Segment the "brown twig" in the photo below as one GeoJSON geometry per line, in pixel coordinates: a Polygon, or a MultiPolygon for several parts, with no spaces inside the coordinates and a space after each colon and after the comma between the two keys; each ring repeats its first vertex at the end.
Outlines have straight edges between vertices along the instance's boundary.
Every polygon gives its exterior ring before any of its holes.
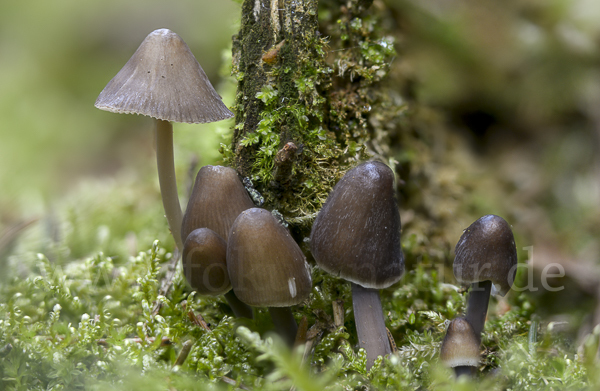
{"type": "Polygon", "coordinates": [[[306,342],[307,333],[308,329],[308,321],[306,316],[304,316],[299,323],[297,332],[296,337],[294,343],[294,348],[303,344],[306,342]]]}
{"type": "Polygon", "coordinates": [[[336,330],[344,326],[344,320],[345,316],[344,311],[344,302],[339,299],[332,302],[333,313],[334,321],[334,326],[336,330]]]}
{"type": "Polygon", "coordinates": [[[194,344],[194,341],[190,339],[190,340],[185,341],[182,346],[182,348],[173,366],[174,367],[183,365],[183,364],[187,358],[194,344]]]}
{"type": "MultiPolygon", "coordinates": [[[[211,330],[201,314],[195,314],[195,312],[191,309],[190,308],[187,312],[188,317],[193,323],[199,327],[203,328],[205,330],[210,332],[211,330]]],[[[186,303],[181,304],[185,307],[186,303]]]]}
{"type": "Polygon", "coordinates": [[[390,343],[391,349],[391,354],[393,354],[397,352],[398,351],[397,346],[393,337],[389,329],[386,326],[387,335],[390,343]]]}

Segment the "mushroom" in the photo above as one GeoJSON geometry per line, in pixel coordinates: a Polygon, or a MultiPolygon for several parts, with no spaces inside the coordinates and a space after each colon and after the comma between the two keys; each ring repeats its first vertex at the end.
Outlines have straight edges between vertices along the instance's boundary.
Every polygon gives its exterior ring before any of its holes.
{"type": "Polygon", "coordinates": [[[227,244],[223,238],[209,228],[199,228],[190,233],[184,243],[182,260],[184,274],[188,282],[192,288],[202,295],[218,296],[223,294],[233,311],[235,316],[240,317],[252,318],[252,310],[238,299],[233,292],[228,273],[226,261],[227,244]]]}
{"type": "Polygon", "coordinates": [[[504,296],[510,290],[515,278],[517,263],[517,256],[514,238],[509,224],[501,217],[494,215],[486,215],[477,220],[464,231],[455,248],[455,257],[453,268],[456,279],[461,283],[471,284],[468,301],[466,319],[471,325],[479,340],[484,327],[492,283],[500,295],[504,296]]]}
{"type": "Polygon", "coordinates": [[[353,306],[359,344],[367,353],[367,368],[371,368],[376,358],[391,353],[391,348],[387,334],[378,290],[391,286],[401,278],[404,270],[404,260],[400,245],[400,237],[401,223],[394,188],[394,174],[388,166],[379,162],[367,162],[349,170],[335,186],[313,224],[310,240],[312,253],[319,267],[331,274],[342,278],[351,282],[353,306]]]}
{"type": "Polygon", "coordinates": [[[467,320],[459,317],[451,321],[447,329],[446,335],[442,343],[440,351],[440,358],[444,364],[454,369],[457,378],[462,375],[471,376],[478,365],[480,361],[479,338],[467,320]]]}
{"type": "Polygon", "coordinates": [[[146,115],[155,118],[157,163],[161,193],[168,224],[177,246],[181,250],[183,245],[180,233],[182,214],[177,191],[173,157],[173,128],[170,121],[189,123],[204,123],[222,120],[233,116],[212,86],[206,75],[186,44],[178,35],[167,29],[158,29],[149,34],[127,63],[106,86],[97,98],[95,105],[99,109],[117,113],[146,115]]]}
{"type": "Polygon", "coordinates": [[[235,170],[229,167],[217,166],[204,166],[199,171],[184,215],[181,230],[182,240],[186,240],[187,236],[195,229],[206,227],[214,231],[226,241],[228,240],[229,231],[234,221],[242,211],[252,208],[254,204],[239,179],[235,170]]]}
{"type": "Polygon", "coordinates": [[[289,307],[300,303],[308,298],[312,288],[312,282],[310,269],[301,250],[290,234],[269,211],[258,208],[252,208],[240,213],[231,228],[227,245],[227,265],[230,279],[236,296],[243,302],[254,307],[260,306],[268,307],[277,333],[292,347],[297,331],[297,324],[289,307]]]}
{"type": "MultiPolygon", "coordinates": [[[[253,203],[234,169],[221,166],[204,166],[199,171],[182,221],[181,230],[182,240],[186,241],[189,235],[199,228],[208,228],[213,231],[227,242],[230,228],[237,217],[242,211],[254,207],[253,203]]],[[[224,295],[234,313],[238,317],[252,318],[252,309],[237,298],[232,289],[224,295]]]]}

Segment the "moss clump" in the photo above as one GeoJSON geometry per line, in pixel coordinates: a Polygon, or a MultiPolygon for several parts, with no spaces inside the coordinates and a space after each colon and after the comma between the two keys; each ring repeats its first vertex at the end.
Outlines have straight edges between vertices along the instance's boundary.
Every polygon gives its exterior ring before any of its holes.
{"type": "Polygon", "coordinates": [[[367,158],[377,151],[369,143],[384,131],[376,119],[379,112],[393,107],[393,117],[401,112],[385,95],[376,92],[380,82],[385,79],[395,52],[392,38],[382,37],[378,27],[378,12],[360,19],[366,5],[359,2],[322,2],[319,9],[315,0],[283,2],[282,9],[255,8],[255,1],[245,1],[242,8],[242,26],[233,43],[233,74],[239,82],[235,108],[236,124],[231,147],[225,151],[225,157],[243,176],[251,178],[256,188],[265,197],[265,207],[280,212],[296,232],[307,234],[314,215],[321,207],[332,187],[346,171],[359,161],[367,158]],[[319,12],[326,16],[318,19],[319,12]]]}
{"type": "MultiPolygon", "coordinates": [[[[58,235],[59,242],[36,257],[30,238],[10,254],[5,272],[9,280],[0,286],[0,389],[15,390],[79,389],[152,390],[233,389],[235,384],[244,389],[289,390],[293,382],[298,390],[377,389],[496,390],[509,389],[584,389],[588,383],[594,389],[598,364],[595,360],[599,332],[594,334],[582,357],[575,354],[573,342],[552,327],[535,320],[536,307],[525,294],[509,293],[509,307],[492,299],[483,339],[484,361],[479,378],[457,384],[451,371],[439,365],[438,352],[446,322],[464,311],[465,296],[454,285],[444,284],[443,272],[424,253],[421,265],[408,269],[401,282],[381,292],[387,324],[399,350],[367,371],[365,352],[357,349],[350,285],[317,269],[313,270],[313,288],[309,300],[294,309],[296,320],[306,316],[312,347],[301,366],[302,350],[290,351],[268,332],[273,328],[267,309],[259,309],[254,320],[234,320],[223,298],[206,298],[189,292],[180,268],[175,275],[171,291],[162,291],[171,257],[169,249],[155,244],[130,258],[117,246],[104,243],[110,255],[92,251],[82,259],[68,248],[76,243],[92,243],[97,234],[93,228],[103,222],[112,233],[121,222],[93,213],[88,218],[71,222],[81,235],[76,241],[68,235],[58,235]],[[338,329],[332,309],[332,302],[342,300],[344,317],[338,329]],[[185,346],[190,347],[187,359],[180,358],[185,346]],[[55,248],[63,249],[61,257],[53,256],[55,248]],[[155,312],[157,301],[163,305],[155,312]],[[207,328],[198,320],[201,315],[207,328]]],[[[85,187],[70,197],[70,203],[55,211],[58,218],[68,218],[73,202],[80,210],[97,191],[95,187],[85,187]]],[[[162,216],[153,209],[143,209],[132,223],[137,233],[147,226],[166,225],[162,216]]],[[[103,197],[96,207],[118,216],[126,216],[131,206],[126,199],[103,197]]],[[[130,190],[146,197],[146,187],[138,186],[130,190]]],[[[111,185],[122,192],[126,184],[121,181],[111,185]]]]}

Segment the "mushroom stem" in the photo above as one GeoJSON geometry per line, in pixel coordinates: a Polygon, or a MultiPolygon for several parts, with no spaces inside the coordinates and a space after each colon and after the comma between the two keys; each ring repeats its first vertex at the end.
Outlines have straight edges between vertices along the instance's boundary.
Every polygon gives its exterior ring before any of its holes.
{"type": "Polygon", "coordinates": [[[379,293],[377,289],[366,288],[351,282],[353,306],[358,339],[360,347],[365,349],[367,353],[367,371],[373,366],[374,362],[378,356],[384,356],[391,353],[391,348],[388,337],[383,314],[379,293]]]}
{"type": "Polygon", "coordinates": [[[157,164],[159,178],[159,182],[165,213],[171,233],[179,250],[183,251],[183,244],[181,236],[182,213],[178,196],[174,164],[173,141],[173,129],[172,124],[168,121],[156,120],[156,142],[157,164]]]}
{"type": "Polygon", "coordinates": [[[233,290],[229,290],[224,296],[232,310],[235,316],[239,318],[244,317],[249,319],[253,319],[253,313],[252,308],[241,301],[239,299],[235,294],[233,290]]]}
{"type": "Polygon", "coordinates": [[[289,347],[292,347],[294,344],[298,328],[297,324],[290,308],[291,307],[268,307],[273,322],[275,327],[275,331],[279,334],[289,347]]]}
{"type": "Polygon", "coordinates": [[[481,340],[481,334],[484,328],[485,321],[487,312],[492,283],[490,280],[480,282],[471,284],[467,306],[466,320],[470,323],[476,336],[481,340]]]}
{"type": "Polygon", "coordinates": [[[471,366],[457,366],[452,369],[454,369],[456,378],[458,378],[463,375],[469,376],[470,378],[473,374],[474,370],[475,367],[471,366]]]}

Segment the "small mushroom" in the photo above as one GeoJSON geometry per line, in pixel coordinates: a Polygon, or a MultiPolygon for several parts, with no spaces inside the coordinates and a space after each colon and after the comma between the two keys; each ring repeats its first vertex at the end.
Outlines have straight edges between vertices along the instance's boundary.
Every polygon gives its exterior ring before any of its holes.
{"type": "Polygon", "coordinates": [[[167,29],[158,29],[149,34],[127,63],[106,86],[97,98],[95,105],[99,109],[117,113],[146,115],[156,119],[156,145],[159,180],[164,209],[171,232],[179,249],[183,248],[180,231],[182,215],[177,192],[173,155],[173,128],[170,121],[190,123],[204,123],[222,120],[233,116],[212,86],[206,75],[186,44],[178,35],[167,29]]]}
{"type": "Polygon", "coordinates": [[[235,221],[230,231],[227,247],[227,265],[234,292],[241,301],[253,307],[268,307],[277,332],[292,347],[297,331],[297,324],[289,307],[300,303],[308,298],[312,288],[312,282],[310,269],[301,250],[290,234],[269,211],[258,208],[251,208],[241,213],[235,221]]]}
{"type": "Polygon", "coordinates": [[[474,331],[469,322],[463,318],[458,317],[451,321],[447,329],[446,335],[442,343],[440,351],[440,358],[444,364],[454,369],[457,378],[462,375],[471,376],[480,362],[479,337],[474,331]]]}
{"type": "Polygon", "coordinates": [[[492,284],[495,286],[500,295],[504,296],[511,288],[515,278],[517,262],[517,256],[516,247],[512,231],[508,223],[501,217],[494,215],[486,215],[477,220],[464,231],[455,248],[455,257],[453,268],[456,279],[461,283],[471,284],[468,299],[466,319],[471,325],[476,335],[480,338],[484,327],[492,284]]]}
{"type": "Polygon", "coordinates": [[[227,269],[226,258],[227,244],[223,238],[209,228],[200,228],[191,232],[184,243],[182,259],[184,274],[190,286],[200,294],[214,296],[224,295],[234,313],[238,317],[252,318],[252,309],[240,301],[233,293],[227,269]]]}
{"type": "Polygon", "coordinates": [[[236,171],[232,168],[220,166],[204,166],[199,171],[183,218],[181,232],[183,241],[194,229],[206,227],[214,231],[227,241],[232,224],[242,211],[252,208],[254,204],[238,177],[236,171]]]}
{"type": "Polygon", "coordinates": [[[404,260],[400,245],[400,234],[401,226],[398,206],[394,189],[394,174],[388,166],[379,162],[367,162],[349,170],[335,186],[313,224],[310,240],[312,253],[319,267],[331,274],[342,278],[351,282],[353,305],[359,345],[367,351],[367,367],[371,368],[376,358],[391,353],[391,347],[388,338],[378,290],[391,286],[400,279],[404,271],[404,260]]]}

